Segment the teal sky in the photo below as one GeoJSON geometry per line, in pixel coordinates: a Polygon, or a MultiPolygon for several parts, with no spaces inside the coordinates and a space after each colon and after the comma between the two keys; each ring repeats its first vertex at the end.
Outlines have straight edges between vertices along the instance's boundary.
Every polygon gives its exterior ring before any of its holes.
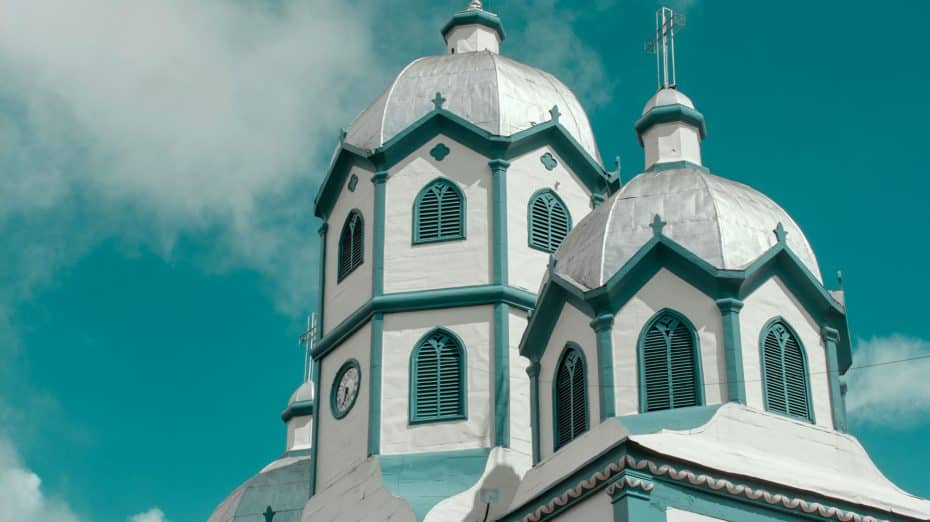
{"type": "MultiPolygon", "coordinates": [[[[140,513],[132,522],[202,522],[226,494],[284,451],[284,427],[278,416],[302,374],[302,355],[296,344],[306,314],[316,302],[316,225],[310,206],[339,132],[409,60],[444,50],[438,32],[445,19],[468,2],[412,0],[381,6],[372,1],[205,0],[194,7],[181,0],[0,0],[0,12],[10,13],[0,30],[0,477],[15,468],[41,477],[38,500],[13,515],[0,506],[0,520],[123,522],[140,513]]],[[[783,206],[806,232],[830,288],[839,269],[844,275],[857,366],[930,355],[930,326],[923,302],[930,293],[927,272],[930,176],[923,155],[930,147],[930,106],[919,97],[930,76],[928,45],[918,22],[930,18],[930,3],[758,2],[696,0],[671,2],[689,17],[678,44],[679,84],[708,119],[703,158],[714,173],[755,186],[783,206]]],[[[632,126],[655,87],[654,60],[641,49],[653,26],[654,0],[520,0],[485,2],[502,17],[508,33],[502,53],[552,72],[576,92],[589,114],[603,158],[622,157],[622,178],[632,178],[644,162],[632,126]]],[[[856,369],[850,373],[851,429],[887,477],[909,491],[930,498],[922,463],[930,462],[930,359],[856,369]]]]}

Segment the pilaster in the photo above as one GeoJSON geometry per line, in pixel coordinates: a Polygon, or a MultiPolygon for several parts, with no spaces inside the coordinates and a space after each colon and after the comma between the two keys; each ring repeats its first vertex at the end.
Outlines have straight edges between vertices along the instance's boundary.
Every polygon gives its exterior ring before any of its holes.
{"type": "Polygon", "coordinates": [[[390,174],[386,171],[377,171],[371,179],[374,184],[374,193],[373,242],[373,259],[372,292],[373,297],[382,295],[384,284],[384,251],[385,227],[386,183],[390,174]]]}
{"type": "Polygon", "coordinates": [[[723,330],[727,388],[727,400],[731,402],[737,402],[741,404],[746,404],[746,393],[743,366],[739,313],[743,306],[743,301],[733,298],[717,299],[716,303],[721,312],[723,330]]]}
{"type": "Polygon", "coordinates": [[[835,430],[846,433],[847,429],[847,416],[846,414],[844,384],[839,373],[839,368],[837,348],[839,337],[839,331],[829,326],[824,326],[821,331],[822,336],[826,350],[826,358],[831,404],[832,417],[835,430]]]}
{"type": "Polygon", "coordinates": [[[589,323],[596,335],[597,353],[597,362],[599,382],[599,408],[601,421],[615,416],[616,404],[616,399],[614,382],[612,336],[612,328],[615,316],[611,313],[605,313],[598,316],[589,323]]]}
{"type": "Polygon", "coordinates": [[[507,161],[502,159],[493,159],[488,162],[492,173],[492,251],[493,255],[492,280],[493,284],[507,284],[509,279],[508,272],[507,204],[506,177],[507,170],[511,164],[507,161]]]}
{"type": "Polygon", "coordinates": [[[509,332],[509,315],[510,307],[505,303],[495,303],[493,325],[495,387],[494,394],[494,414],[495,418],[494,429],[494,440],[495,446],[510,447],[510,379],[509,356],[510,347],[509,332]]]}
{"type": "Polygon", "coordinates": [[[539,383],[538,378],[540,370],[540,364],[538,360],[532,360],[529,366],[527,367],[526,372],[530,379],[530,397],[532,444],[532,455],[533,465],[537,464],[541,459],[540,451],[539,406],[539,383]]]}
{"type": "Polygon", "coordinates": [[[381,399],[383,335],[383,313],[376,313],[372,316],[369,384],[370,394],[369,403],[368,452],[369,456],[380,454],[381,405],[381,399]]]}
{"type": "Polygon", "coordinates": [[[613,507],[613,522],[664,522],[666,518],[663,510],[651,502],[651,493],[655,485],[650,476],[626,468],[610,482],[605,489],[606,493],[610,496],[613,507]]]}
{"type": "Polygon", "coordinates": [[[318,230],[320,238],[319,257],[319,274],[317,314],[319,318],[319,326],[320,338],[324,332],[325,285],[325,281],[327,254],[327,239],[328,223],[323,222],[318,230]]]}

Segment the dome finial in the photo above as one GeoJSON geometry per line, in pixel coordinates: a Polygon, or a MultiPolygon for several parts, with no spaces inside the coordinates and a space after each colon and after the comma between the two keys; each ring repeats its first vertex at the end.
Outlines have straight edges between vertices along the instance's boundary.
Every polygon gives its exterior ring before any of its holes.
{"type": "Polygon", "coordinates": [[[444,39],[447,45],[447,49],[450,54],[489,51],[496,54],[500,52],[500,43],[505,39],[503,27],[498,16],[485,10],[481,0],[469,0],[465,9],[454,14],[441,30],[444,39]]]}
{"type": "Polygon", "coordinates": [[[466,9],[467,11],[482,10],[483,10],[482,2],[479,0],[471,0],[468,5],[466,9]]]}

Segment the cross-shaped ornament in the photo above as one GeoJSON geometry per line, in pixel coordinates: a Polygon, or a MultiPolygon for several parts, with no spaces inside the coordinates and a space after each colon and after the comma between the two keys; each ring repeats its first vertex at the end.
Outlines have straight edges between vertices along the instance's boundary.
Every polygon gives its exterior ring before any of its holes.
{"type": "Polygon", "coordinates": [[[782,223],[780,221],[774,230],[778,244],[785,244],[786,240],[787,232],[784,228],[782,223]]]}
{"type": "Polygon", "coordinates": [[[275,514],[270,505],[268,505],[264,513],[261,514],[265,517],[265,522],[272,522],[275,514]]]}
{"type": "Polygon", "coordinates": [[[649,225],[652,229],[655,236],[659,236],[663,235],[663,229],[667,223],[657,214],[656,214],[651,224],[649,225]]]}
{"type": "Polygon", "coordinates": [[[554,105],[549,111],[551,117],[551,121],[554,123],[558,123],[561,115],[557,105],[554,105]]]}
{"type": "Polygon", "coordinates": [[[441,94],[440,92],[436,92],[435,96],[432,101],[434,105],[435,110],[438,111],[443,109],[443,106],[446,100],[441,94]]]}

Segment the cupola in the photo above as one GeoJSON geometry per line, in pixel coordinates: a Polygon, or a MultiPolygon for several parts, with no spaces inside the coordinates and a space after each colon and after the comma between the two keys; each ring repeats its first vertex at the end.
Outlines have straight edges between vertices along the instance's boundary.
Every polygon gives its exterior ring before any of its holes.
{"type": "Polygon", "coordinates": [[[500,44],[505,37],[502,23],[497,15],[484,10],[480,0],[471,0],[465,10],[455,13],[442,29],[441,32],[445,40],[449,54],[459,54],[471,52],[488,51],[496,54],[500,53],[500,44]]]}
{"type": "Polygon", "coordinates": [[[702,166],[701,151],[701,140],[706,136],[706,126],[703,115],[696,110],[693,101],[675,87],[671,86],[662,88],[648,101],[635,127],[639,140],[645,151],[645,170],[651,170],[666,165],[675,165],[679,166],[687,164],[702,166]]]}

